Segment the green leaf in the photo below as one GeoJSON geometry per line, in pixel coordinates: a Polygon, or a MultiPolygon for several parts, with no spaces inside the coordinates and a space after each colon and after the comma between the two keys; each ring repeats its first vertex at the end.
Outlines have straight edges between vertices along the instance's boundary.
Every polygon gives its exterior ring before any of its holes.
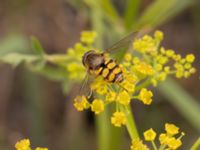
{"type": "Polygon", "coordinates": [[[194,0],[166,0],[168,1],[160,0],[156,0],[148,7],[138,21],[134,24],[134,28],[139,29],[139,28],[148,27],[154,27],[159,25],[175,16],[186,8],[193,4],[196,1],[194,0]]]}
{"type": "Polygon", "coordinates": [[[120,17],[117,11],[113,5],[112,4],[110,0],[99,0],[99,4],[100,3],[102,7],[100,8],[102,8],[104,13],[108,18],[111,22],[112,20],[112,23],[118,23],[115,21],[119,21],[120,17]]]}
{"type": "Polygon", "coordinates": [[[34,51],[38,54],[43,55],[44,54],[44,50],[39,41],[36,37],[32,36],[31,39],[32,47],[34,51]]]}
{"type": "Polygon", "coordinates": [[[6,54],[6,55],[0,57],[0,62],[7,63],[13,66],[14,67],[15,67],[21,63],[31,63],[37,61],[35,60],[39,60],[39,57],[34,55],[27,54],[11,53],[10,54],[6,54]]]}
{"type": "Polygon", "coordinates": [[[200,105],[190,94],[177,84],[174,80],[170,79],[167,79],[166,81],[161,84],[160,84],[158,88],[171,104],[175,106],[177,109],[197,130],[200,131],[200,116],[199,118],[200,110],[200,105]]]}
{"type": "Polygon", "coordinates": [[[138,13],[140,6],[139,8],[140,4],[140,0],[127,0],[127,2],[124,14],[124,21],[125,27],[128,31],[132,26],[135,21],[136,21],[136,16],[137,18],[138,13]]]}

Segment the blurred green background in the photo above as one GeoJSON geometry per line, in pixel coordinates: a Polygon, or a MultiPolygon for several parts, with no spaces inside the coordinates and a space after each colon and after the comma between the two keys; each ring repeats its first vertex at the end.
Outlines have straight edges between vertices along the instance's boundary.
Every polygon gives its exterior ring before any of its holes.
{"type": "MultiPolygon", "coordinates": [[[[188,79],[182,79],[178,80],[170,78],[165,82],[160,84],[154,91],[154,103],[147,107],[139,103],[134,103],[133,108],[135,119],[141,135],[143,131],[151,127],[161,133],[166,122],[173,123],[180,127],[186,134],[183,140],[182,150],[188,149],[200,134],[200,82],[199,78],[200,54],[200,1],[196,0],[107,0],[22,0],[15,1],[11,0],[0,0],[0,58],[3,58],[6,54],[14,52],[23,53],[32,53],[31,49],[30,36],[34,35],[39,39],[48,54],[61,53],[66,53],[66,49],[79,40],[80,32],[84,30],[94,30],[98,32],[98,39],[96,43],[96,47],[103,48],[115,42],[131,31],[138,30],[148,27],[161,30],[165,33],[165,37],[163,45],[167,48],[175,49],[177,53],[184,55],[188,53],[194,53],[196,57],[195,66],[197,69],[197,73],[188,79]]],[[[48,147],[53,150],[92,150],[97,149],[97,137],[101,139],[101,135],[97,135],[94,118],[90,112],[79,113],[72,107],[72,98],[77,94],[79,85],[67,80],[59,79],[52,75],[54,72],[39,71],[39,75],[31,71],[22,65],[18,66],[15,70],[11,65],[0,63],[0,70],[0,149],[5,150],[13,149],[16,141],[22,138],[30,138],[33,146],[43,146],[48,147]]],[[[112,132],[116,135],[112,137],[110,149],[105,143],[107,139],[103,140],[99,140],[101,146],[101,150],[112,150],[129,149],[130,144],[130,140],[127,133],[122,130],[112,132]]],[[[12,61],[18,62],[15,57],[12,61]]]]}

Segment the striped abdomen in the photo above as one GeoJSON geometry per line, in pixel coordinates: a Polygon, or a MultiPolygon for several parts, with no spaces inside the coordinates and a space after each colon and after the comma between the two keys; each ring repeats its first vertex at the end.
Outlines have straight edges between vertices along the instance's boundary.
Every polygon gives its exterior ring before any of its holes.
{"type": "Polygon", "coordinates": [[[100,76],[99,75],[103,77],[105,81],[112,82],[119,83],[123,81],[123,76],[122,71],[118,64],[116,64],[116,62],[114,60],[110,59],[108,60],[107,60],[103,63],[99,69],[93,71],[93,72],[96,76],[100,76]]]}

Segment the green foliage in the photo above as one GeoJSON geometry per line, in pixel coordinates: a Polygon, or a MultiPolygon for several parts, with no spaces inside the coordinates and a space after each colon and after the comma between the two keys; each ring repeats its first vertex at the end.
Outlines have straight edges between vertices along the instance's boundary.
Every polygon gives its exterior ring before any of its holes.
{"type": "Polygon", "coordinates": [[[35,54],[43,55],[44,54],[44,50],[39,41],[36,37],[32,36],[31,38],[32,44],[32,46],[33,50],[37,53],[35,54]]]}
{"type": "Polygon", "coordinates": [[[181,87],[173,80],[171,79],[169,79],[165,81],[167,82],[162,83],[158,88],[171,104],[176,107],[176,109],[194,126],[199,132],[200,130],[200,116],[199,118],[200,110],[200,106],[198,102],[186,91],[181,87]]]}
{"type": "Polygon", "coordinates": [[[194,0],[169,0],[165,1],[161,0],[156,0],[147,8],[141,16],[139,20],[133,25],[134,28],[138,28],[140,29],[145,26],[150,27],[155,27],[162,24],[167,21],[173,17],[174,17],[179,13],[188,7],[196,1],[194,0]]]}
{"type": "Polygon", "coordinates": [[[14,67],[15,67],[22,63],[27,63],[25,64],[30,63],[32,63],[39,59],[38,57],[33,55],[27,54],[13,53],[9,53],[11,54],[7,54],[2,57],[0,57],[0,61],[4,63],[7,63],[13,66],[14,67]]]}

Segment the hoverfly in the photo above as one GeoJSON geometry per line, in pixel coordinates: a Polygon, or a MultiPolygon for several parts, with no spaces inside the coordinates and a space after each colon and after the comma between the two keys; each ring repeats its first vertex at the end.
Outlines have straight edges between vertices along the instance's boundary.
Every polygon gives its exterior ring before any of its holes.
{"type": "MultiPolygon", "coordinates": [[[[82,57],[82,63],[85,68],[86,68],[87,72],[87,74],[97,77],[99,76],[103,77],[104,80],[111,83],[120,83],[122,82],[124,78],[122,70],[119,65],[114,59],[106,57],[106,54],[114,52],[116,50],[118,50],[123,47],[128,47],[133,40],[143,35],[148,32],[148,30],[144,30],[141,32],[133,32],[123,38],[110,47],[106,49],[105,50],[105,51],[100,53],[95,51],[96,50],[88,50],[82,57]]],[[[82,90],[85,85],[87,81],[85,83],[85,80],[80,90],[82,90]]]]}

